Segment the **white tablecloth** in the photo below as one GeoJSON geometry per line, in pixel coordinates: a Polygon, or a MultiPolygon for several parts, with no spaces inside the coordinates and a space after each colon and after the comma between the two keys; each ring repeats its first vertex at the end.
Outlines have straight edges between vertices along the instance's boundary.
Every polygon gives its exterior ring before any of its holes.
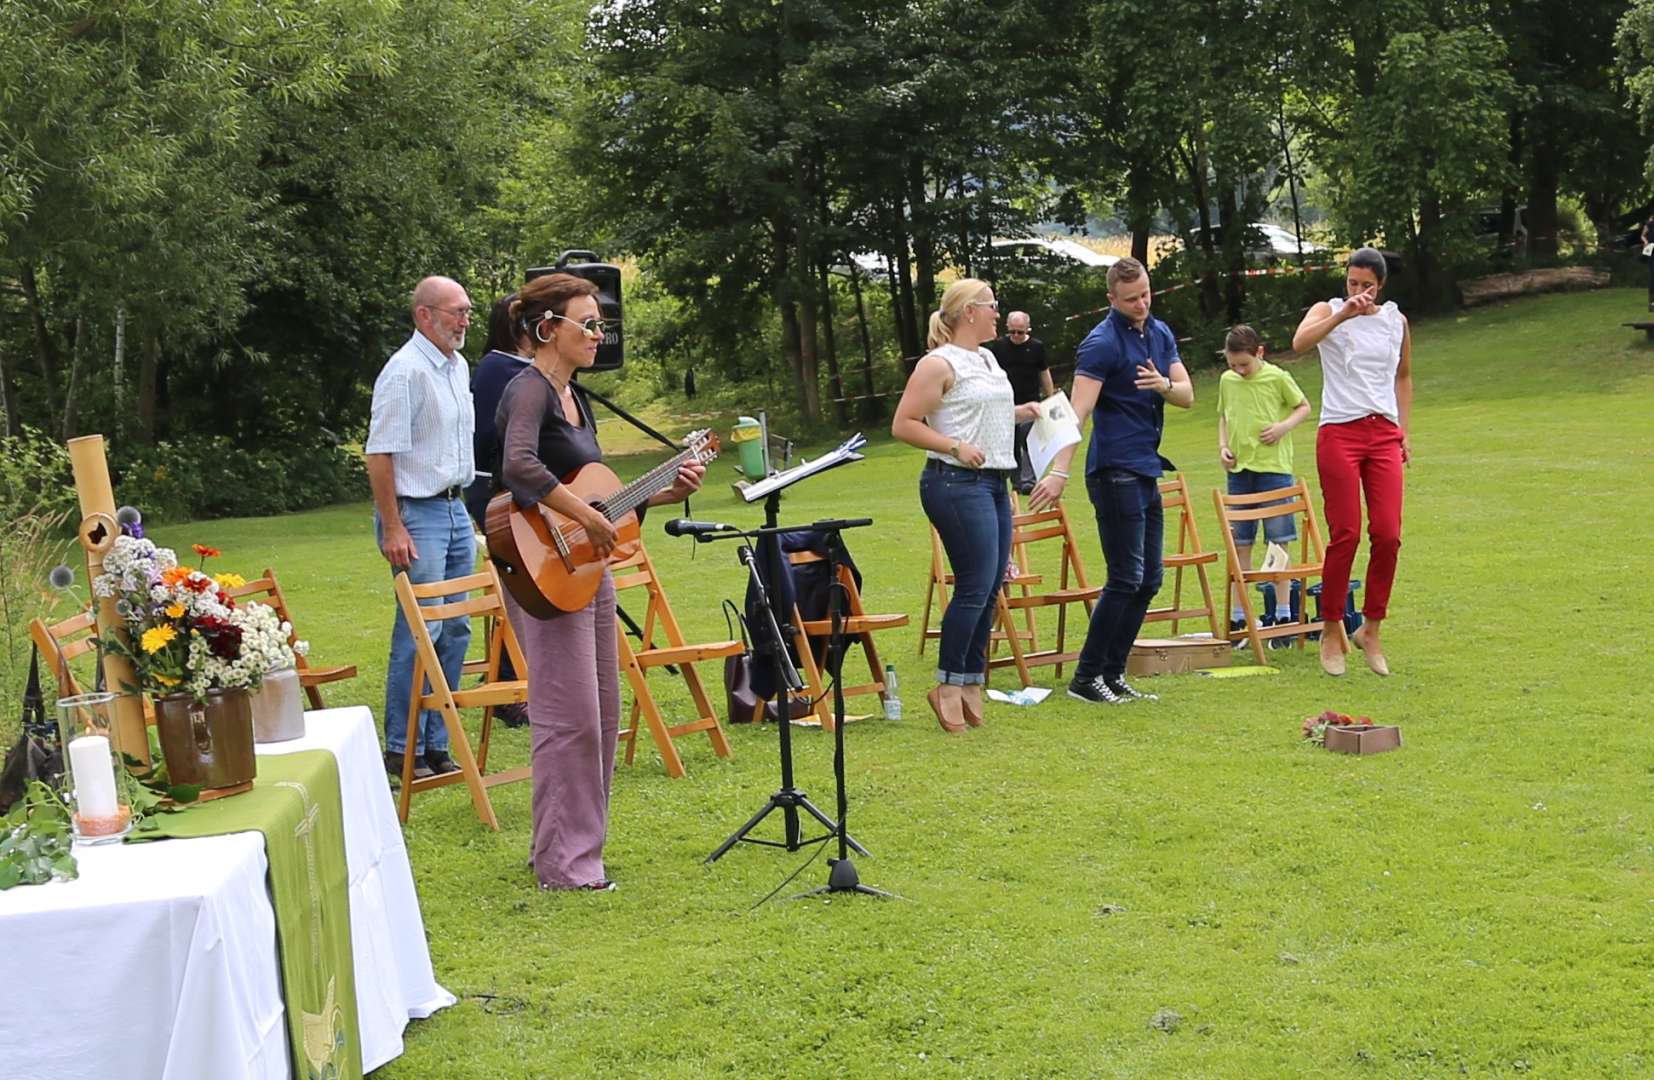
{"type": "MultiPolygon", "coordinates": [[[[79,879],[0,893],[0,1078],[226,1080],[287,1077],[289,1058],[262,835],[257,833],[78,849],[79,879]]],[[[383,769],[372,714],[358,707],[308,712],[306,738],[258,749],[260,754],[326,748],[339,759],[358,1009],[364,1069],[374,1069],[401,1054],[405,1024],[455,1002],[435,981],[408,859],[383,769]]]]}

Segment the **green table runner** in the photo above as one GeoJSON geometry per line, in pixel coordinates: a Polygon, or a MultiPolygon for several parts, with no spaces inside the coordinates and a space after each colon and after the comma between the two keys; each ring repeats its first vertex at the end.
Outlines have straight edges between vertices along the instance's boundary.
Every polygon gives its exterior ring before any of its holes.
{"type": "Polygon", "coordinates": [[[158,828],[134,835],[136,839],[189,838],[257,830],[265,838],[285,1004],[295,1075],[310,1080],[355,1080],[363,1076],[352,956],[348,884],[337,761],[328,750],[259,756],[254,787],[249,792],[199,805],[180,813],[155,815],[158,828]]]}

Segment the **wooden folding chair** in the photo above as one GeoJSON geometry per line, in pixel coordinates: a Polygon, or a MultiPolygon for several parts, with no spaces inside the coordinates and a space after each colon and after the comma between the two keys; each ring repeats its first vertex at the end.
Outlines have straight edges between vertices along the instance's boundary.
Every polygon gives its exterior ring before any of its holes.
{"type": "Polygon", "coordinates": [[[746,647],[740,640],[687,644],[644,544],[639,540],[636,554],[610,566],[616,592],[641,587],[647,592],[647,604],[641,626],[641,638],[635,648],[623,625],[617,622],[619,662],[633,692],[630,726],[619,734],[626,746],[625,761],[629,766],[633,761],[641,718],[647,724],[671,778],[683,777],[686,771],[672,739],[705,730],[717,757],[731,758],[731,747],[694,664],[742,653],[746,647]],[[683,724],[668,725],[648,684],[647,675],[652,668],[674,666],[687,684],[696,717],[683,724]]]}
{"type": "MultiPolygon", "coordinates": [[[[260,578],[224,591],[234,599],[247,599],[264,603],[273,608],[280,620],[289,624],[293,629],[289,636],[289,644],[299,639],[297,626],[290,613],[280,586],[272,569],[265,567],[260,578]]],[[[313,666],[306,657],[295,655],[296,667],[300,680],[312,708],[321,709],[325,707],[319,688],[323,684],[356,677],[357,673],[356,665],[313,666]]]]}
{"type": "Polygon", "coordinates": [[[95,611],[88,610],[50,625],[38,617],[31,620],[29,626],[31,638],[40,656],[41,661],[56,678],[59,697],[73,697],[83,692],[70,666],[71,661],[97,649],[98,641],[95,611]]]}
{"type": "Polygon", "coordinates": [[[1228,567],[1223,594],[1226,598],[1233,594],[1237,581],[1246,626],[1226,635],[1230,641],[1248,640],[1257,665],[1266,666],[1263,639],[1294,636],[1302,649],[1305,635],[1322,629],[1319,621],[1312,621],[1308,603],[1304,604],[1298,621],[1261,627],[1251,594],[1253,582],[1273,581],[1281,591],[1294,579],[1301,579],[1304,597],[1308,597],[1309,577],[1322,577],[1325,548],[1316,517],[1304,480],[1300,479],[1288,488],[1251,494],[1231,495],[1218,488],[1212,492],[1227,551],[1228,567]],[[1241,566],[1231,524],[1237,521],[1256,521],[1289,514],[1302,516],[1299,561],[1276,570],[1254,569],[1241,566]]]}
{"type": "Polygon", "coordinates": [[[1149,609],[1143,622],[1170,621],[1172,636],[1178,635],[1180,620],[1199,617],[1206,618],[1214,639],[1223,640],[1226,636],[1226,625],[1215,602],[1206,566],[1218,562],[1219,553],[1206,551],[1201,547],[1186,479],[1180,474],[1173,478],[1163,478],[1158,484],[1168,521],[1175,510],[1178,520],[1175,539],[1176,549],[1163,555],[1163,566],[1173,574],[1173,594],[1170,606],[1149,609]],[[1196,574],[1204,605],[1185,607],[1182,600],[1185,572],[1191,570],[1196,574]]]}
{"type": "Polygon", "coordinates": [[[1030,553],[1034,546],[1056,541],[1059,546],[1057,587],[1048,591],[1028,590],[1018,597],[1002,589],[996,598],[1001,629],[1012,627],[1014,612],[1032,613],[1047,607],[1057,607],[1056,635],[1051,648],[1024,649],[1021,634],[1007,634],[1004,639],[1011,652],[1009,657],[989,657],[988,670],[1014,665],[1024,687],[1032,686],[1031,667],[1053,665],[1059,678],[1062,665],[1078,659],[1079,652],[1066,647],[1067,613],[1070,605],[1083,604],[1088,619],[1103,589],[1089,584],[1064,506],[1060,502],[1043,510],[1013,513],[1012,548],[1030,553]]]}
{"type": "MultiPolygon", "coordinates": [[[[930,577],[918,646],[918,654],[923,657],[927,641],[941,638],[940,622],[949,602],[955,578],[948,565],[946,555],[938,532],[932,526],[930,530],[931,548],[930,577]],[[931,619],[933,608],[936,613],[936,625],[932,628],[931,619]]],[[[989,648],[991,654],[1006,642],[1008,633],[1017,633],[1026,651],[1036,651],[1038,647],[1037,625],[1032,608],[1023,610],[1023,625],[1012,628],[997,622],[991,634],[989,648]]],[[[1005,587],[1019,589],[1022,596],[1030,595],[1031,588],[1043,581],[1042,575],[1031,572],[1025,545],[1012,543],[1012,561],[1017,569],[1015,575],[1004,583],[1005,587]]],[[[1013,493],[1012,498],[1015,512],[1021,513],[1021,497],[1013,493]]]]}
{"type": "Polygon", "coordinates": [[[395,576],[395,592],[415,643],[416,650],[408,715],[410,729],[417,725],[422,709],[439,709],[449,736],[450,750],[459,771],[418,779],[414,778],[416,735],[410,730],[404,753],[399,818],[406,823],[414,793],[461,782],[468,786],[475,811],[484,824],[497,831],[500,827],[487,793],[488,788],[529,778],[532,770],[525,766],[485,775],[495,706],[527,701],[527,679],[500,680],[500,658],[507,653],[520,676],[528,669],[502,602],[500,582],[492,563],[484,563],[480,571],[453,579],[414,585],[405,572],[395,576]],[[451,618],[479,616],[492,619],[483,683],[464,689],[450,687],[437,657],[428,624],[451,618]],[[460,718],[459,708],[482,708],[481,728],[475,756],[460,718]]]}
{"type": "MultiPolygon", "coordinates": [[[[886,690],[884,671],[873,636],[877,632],[907,626],[911,618],[905,613],[868,614],[849,566],[840,565],[837,584],[843,591],[841,612],[846,648],[858,643],[870,670],[870,683],[844,686],[843,693],[846,698],[875,693],[883,700],[886,690]]],[[[824,655],[831,633],[831,618],[804,620],[795,603],[792,620],[800,662],[799,667],[823,730],[832,731],[835,723],[822,665],[817,664],[812,646],[819,641],[824,655]]],[[[825,557],[809,551],[788,553],[790,564],[796,566],[825,562],[825,557]]]]}

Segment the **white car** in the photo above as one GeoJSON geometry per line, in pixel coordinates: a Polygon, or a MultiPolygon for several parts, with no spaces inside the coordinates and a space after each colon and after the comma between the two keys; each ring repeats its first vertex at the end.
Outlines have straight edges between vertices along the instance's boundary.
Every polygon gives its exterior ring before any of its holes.
{"type": "Polygon", "coordinates": [[[1119,261],[1118,257],[1099,253],[1071,240],[1056,238],[1030,237],[1026,238],[993,240],[990,245],[995,255],[1027,260],[1031,262],[1045,261],[1073,263],[1086,266],[1106,268],[1119,261]]]}
{"type": "MultiPolygon", "coordinates": [[[[1268,223],[1254,222],[1245,226],[1246,243],[1243,254],[1247,260],[1253,262],[1274,262],[1286,259],[1296,259],[1300,251],[1299,242],[1291,230],[1268,223]]],[[[1305,258],[1319,258],[1329,255],[1328,248],[1305,238],[1300,249],[1305,258]]],[[[1223,226],[1212,226],[1211,230],[1214,248],[1221,249],[1223,241],[1223,226]]],[[[1201,230],[1196,230],[1194,235],[1198,238],[1201,230]]]]}

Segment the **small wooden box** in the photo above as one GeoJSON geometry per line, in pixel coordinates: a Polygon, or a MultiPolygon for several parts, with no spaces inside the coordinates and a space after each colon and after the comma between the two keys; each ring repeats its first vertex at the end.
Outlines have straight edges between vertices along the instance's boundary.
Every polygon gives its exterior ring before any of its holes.
{"type": "Polygon", "coordinates": [[[1329,726],[1325,730],[1325,748],[1330,751],[1349,754],[1369,755],[1395,750],[1402,745],[1400,729],[1395,726],[1363,725],[1329,726]]]}
{"type": "Polygon", "coordinates": [[[1127,673],[1134,676],[1149,676],[1163,674],[1183,673],[1196,670],[1230,666],[1234,650],[1228,641],[1206,638],[1140,639],[1135,641],[1127,662],[1127,673]]]}

